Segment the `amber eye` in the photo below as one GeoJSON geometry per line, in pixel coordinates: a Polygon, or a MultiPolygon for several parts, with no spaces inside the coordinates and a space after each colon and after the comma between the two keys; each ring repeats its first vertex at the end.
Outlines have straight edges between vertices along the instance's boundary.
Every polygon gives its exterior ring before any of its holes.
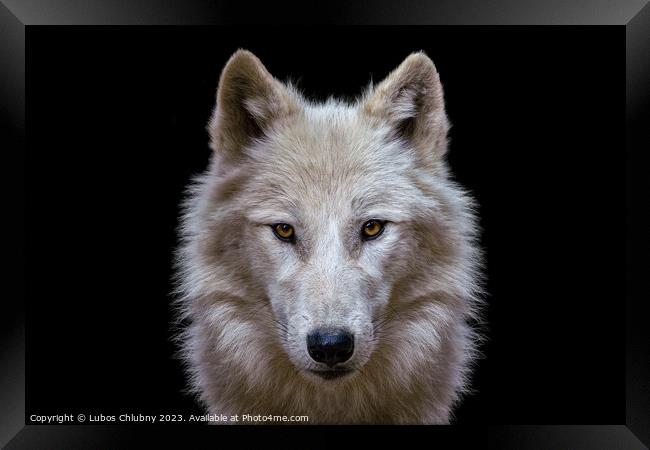
{"type": "Polygon", "coordinates": [[[364,240],[368,240],[373,239],[379,236],[383,232],[384,228],[384,223],[378,220],[374,219],[368,221],[363,224],[361,232],[362,237],[364,240]]]}
{"type": "Polygon", "coordinates": [[[273,231],[277,238],[284,241],[290,242],[294,240],[294,229],[291,225],[284,223],[273,224],[272,227],[273,231]]]}

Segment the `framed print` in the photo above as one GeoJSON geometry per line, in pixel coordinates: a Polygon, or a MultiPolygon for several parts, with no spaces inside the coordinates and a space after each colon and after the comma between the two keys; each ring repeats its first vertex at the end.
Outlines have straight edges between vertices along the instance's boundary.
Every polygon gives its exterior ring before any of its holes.
{"type": "Polygon", "coordinates": [[[648,37],[650,10],[644,2],[561,4],[550,10],[527,5],[350,5],[311,13],[220,3],[170,2],[154,10],[146,2],[25,5],[7,1],[0,6],[7,148],[8,293],[3,328],[2,444],[8,448],[133,446],[156,438],[182,443],[188,433],[212,443],[219,439],[345,439],[356,433],[399,442],[416,438],[494,448],[645,448],[649,442],[647,307],[641,287],[647,263],[647,178],[642,174],[648,141],[648,37]]]}

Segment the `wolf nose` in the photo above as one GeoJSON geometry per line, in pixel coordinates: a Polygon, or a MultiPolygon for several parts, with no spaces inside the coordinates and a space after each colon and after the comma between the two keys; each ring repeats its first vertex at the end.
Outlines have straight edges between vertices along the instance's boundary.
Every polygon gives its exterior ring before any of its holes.
{"type": "Polygon", "coordinates": [[[333,366],[338,363],[342,363],[348,360],[352,356],[354,348],[354,336],[350,333],[344,330],[338,329],[318,329],[307,335],[307,346],[309,354],[316,362],[324,363],[329,366],[333,366]]]}

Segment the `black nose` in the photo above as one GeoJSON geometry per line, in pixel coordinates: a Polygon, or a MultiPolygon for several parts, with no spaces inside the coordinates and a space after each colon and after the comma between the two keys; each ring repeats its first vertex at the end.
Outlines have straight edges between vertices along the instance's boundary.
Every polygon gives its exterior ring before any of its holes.
{"type": "Polygon", "coordinates": [[[338,363],[342,363],[348,360],[352,356],[354,348],[354,336],[350,333],[344,330],[338,329],[318,329],[307,335],[307,346],[309,354],[315,361],[332,366],[338,363]]]}

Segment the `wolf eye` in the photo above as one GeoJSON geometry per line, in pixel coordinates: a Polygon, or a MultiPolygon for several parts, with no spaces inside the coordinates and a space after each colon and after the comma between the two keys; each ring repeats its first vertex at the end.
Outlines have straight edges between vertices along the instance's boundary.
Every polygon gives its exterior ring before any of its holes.
{"type": "Polygon", "coordinates": [[[295,235],[294,229],[291,225],[284,223],[278,223],[271,226],[274,233],[277,238],[283,241],[290,242],[294,241],[294,233],[295,235]]]}
{"type": "Polygon", "coordinates": [[[374,219],[368,221],[363,224],[361,232],[362,239],[366,240],[370,240],[375,238],[379,236],[383,232],[384,228],[384,222],[374,219]]]}

